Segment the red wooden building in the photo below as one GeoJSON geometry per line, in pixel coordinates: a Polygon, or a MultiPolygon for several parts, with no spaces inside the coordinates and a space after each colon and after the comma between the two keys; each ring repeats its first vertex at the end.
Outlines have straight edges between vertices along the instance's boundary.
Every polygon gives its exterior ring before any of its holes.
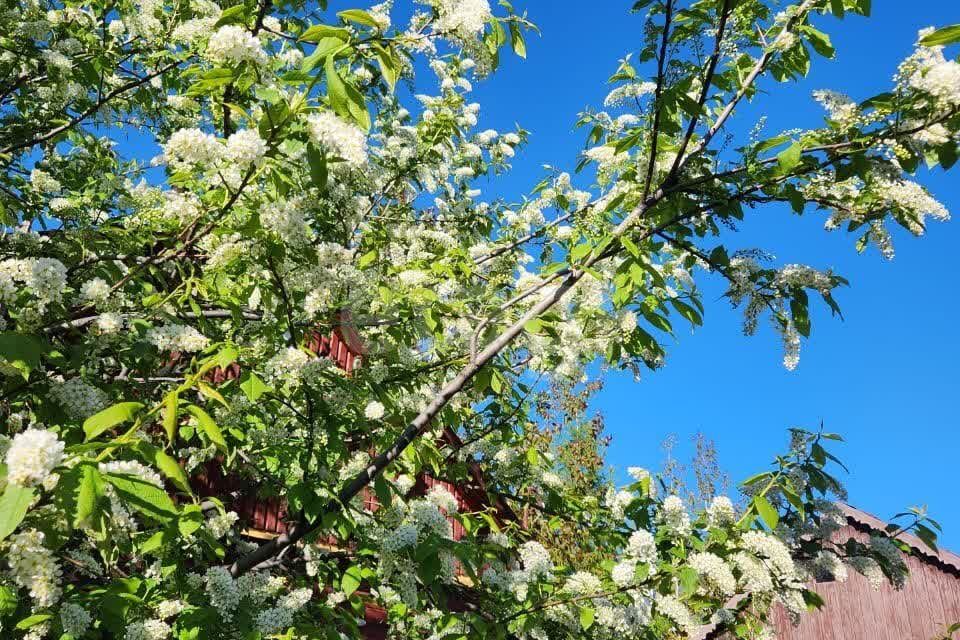
{"type": "MultiPolygon", "coordinates": [[[[199,496],[234,496],[228,507],[237,513],[245,536],[253,538],[268,539],[286,532],[292,524],[287,509],[287,503],[283,496],[264,495],[256,486],[252,486],[238,478],[225,476],[218,461],[212,461],[190,482],[199,496]]],[[[478,462],[472,462],[467,467],[468,479],[456,485],[424,474],[419,476],[410,492],[410,496],[423,496],[432,486],[441,485],[456,497],[460,512],[474,512],[494,508],[494,518],[502,521],[516,519],[511,509],[502,498],[489,496],[478,462]]],[[[348,313],[341,311],[331,332],[325,335],[316,331],[306,335],[304,347],[318,356],[328,358],[349,374],[361,366],[365,350],[348,313]]],[[[369,640],[383,640],[389,631],[386,610],[369,601],[365,608],[363,636],[369,640]]],[[[239,378],[242,366],[235,364],[226,369],[216,368],[208,374],[209,382],[220,383],[239,378]]],[[[454,431],[447,427],[443,430],[440,446],[456,450],[463,446],[463,442],[454,431]]],[[[362,493],[365,508],[375,511],[378,507],[378,501],[373,491],[368,486],[362,493]]],[[[453,540],[460,540],[466,533],[457,519],[450,518],[453,540]]],[[[450,606],[455,610],[464,604],[452,598],[450,606]]],[[[329,544],[335,547],[338,541],[330,539],[329,544]]]]}
{"type": "MultiPolygon", "coordinates": [[[[905,558],[910,573],[904,588],[897,591],[886,582],[876,591],[865,578],[851,569],[845,582],[818,582],[809,586],[825,600],[823,609],[803,615],[798,626],[794,626],[782,608],[774,612],[774,629],[777,640],[931,640],[944,637],[947,626],[960,621],[960,556],[944,550],[935,553],[913,535],[899,537],[911,547],[911,554],[905,558]]],[[[867,513],[844,504],[840,504],[848,523],[837,535],[840,540],[853,538],[867,542],[872,532],[883,532],[887,523],[867,513]]],[[[708,628],[702,631],[700,637],[705,640],[729,638],[721,630],[708,628]]]]}

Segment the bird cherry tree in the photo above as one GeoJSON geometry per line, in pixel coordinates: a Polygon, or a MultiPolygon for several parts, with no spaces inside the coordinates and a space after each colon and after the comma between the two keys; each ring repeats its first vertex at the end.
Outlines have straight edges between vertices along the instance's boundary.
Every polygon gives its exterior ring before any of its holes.
{"type": "Polygon", "coordinates": [[[795,368],[814,299],[838,311],[832,291],[846,281],[838,274],[799,264],[777,265],[729,244],[749,211],[782,202],[890,258],[892,227],[918,235],[948,212],[911,177],[923,163],[949,168],[957,158],[960,65],[943,48],[960,39],[958,26],[925,31],[884,92],[855,99],[827,90],[814,95],[826,110],[822,126],[717,145],[740,105],[808,73],[814,57],[834,55],[827,33],[846,14],[868,14],[870,0],[804,0],[775,9],[768,0],[640,0],[632,9],[645,13],[639,51],[619,62],[604,106],[579,117],[587,139],[578,177],[554,170],[516,203],[486,199],[477,186],[507,170],[528,134],[485,128],[471,88],[494,72],[506,47],[523,57],[532,23],[505,0],[433,0],[351,8],[320,0],[19,0],[0,11],[0,368],[3,463],[0,472],[0,628],[4,637],[161,639],[358,637],[366,602],[382,605],[396,638],[682,638],[711,620],[743,638],[762,637],[770,608],[779,603],[796,616],[820,602],[803,584],[812,576],[860,571],[875,584],[905,579],[896,534],[911,530],[932,542],[934,523],[912,512],[899,530],[864,543],[835,539],[842,520],[829,501],[842,493],[827,446],[836,434],[794,430],[789,451],[744,485],[750,505],[739,513],[723,495],[695,514],[644,469],[631,469],[631,485],[580,495],[550,448],[527,445],[532,399],[548,380],[577,380],[595,362],[636,372],[660,367],[676,323],[702,323],[697,278],[713,276],[729,280],[728,299],[744,309],[747,334],[767,320],[783,335],[785,366],[795,368]],[[195,478],[210,468],[288,499],[289,532],[260,543],[243,536],[228,493],[200,498],[195,478]],[[535,509],[583,532],[595,560],[574,570],[507,513],[509,504],[535,509]],[[461,483],[478,464],[491,496],[515,496],[502,507],[461,513],[448,490],[411,491],[422,473],[461,483]],[[356,332],[367,353],[349,376],[304,345],[335,327],[356,332]],[[458,520],[466,535],[453,541],[450,520],[458,520]]]}

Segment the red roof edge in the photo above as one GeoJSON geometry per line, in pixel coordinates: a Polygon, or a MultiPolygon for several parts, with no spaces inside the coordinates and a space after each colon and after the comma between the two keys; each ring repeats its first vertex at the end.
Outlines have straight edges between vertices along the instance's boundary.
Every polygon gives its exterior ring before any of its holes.
{"type": "MultiPolygon", "coordinates": [[[[909,545],[917,557],[933,564],[944,570],[960,576],[960,556],[950,551],[943,549],[934,550],[929,547],[917,537],[908,533],[897,535],[897,539],[909,545]]],[[[864,530],[876,531],[885,533],[889,523],[873,515],[842,502],[836,503],[852,526],[864,530]]]]}
{"type": "MultiPolygon", "coordinates": [[[[960,556],[952,552],[942,549],[935,552],[913,534],[902,534],[896,537],[910,546],[915,556],[921,560],[932,564],[942,571],[960,576],[960,556]]],[[[868,533],[872,531],[886,533],[886,528],[889,523],[871,514],[839,501],[835,503],[847,519],[848,523],[855,528],[868,533]]],[[[691,640],[717,640],[725,630],[719,623],[709,623],[702,626],[690,636],[691,640]]],[[[732,597],[727,606],[732,607],[742,601],[746,594],[740,594],[732,597]]]]}

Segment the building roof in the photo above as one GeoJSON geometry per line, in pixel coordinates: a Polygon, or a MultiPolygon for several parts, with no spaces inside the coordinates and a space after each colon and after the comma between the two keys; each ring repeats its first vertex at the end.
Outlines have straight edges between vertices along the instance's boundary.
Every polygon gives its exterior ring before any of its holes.
{"type": "MultiPolygon", "coordinates": [[[[929,547],[917,537],[909,533],[898,535],[897,539],[909,545],[916,556],[937,566],[942,570],[960,575],[960,556],[950,551],[942,549],[935,551],[929,547]]],[[[850,524],[856,528],[862,530],[885,532],[889,523],[873,515],[842,502],[837,503],[850,524]]]]}
{"type": "MultiPolygon", "coordinates": [[[[831,640],[838,638],[845,640],[928,640],[942,627],[960,618],[960,605],[960,555],[941,549],[935,551],[912,534],[900,534],[897,538],[908,545],[912,552],[907,560],[911,575],[904,590],[898,591],[886,585],[876,593],[861,576],[852,574],[845,583],[827,582],[814,585],[826,602],[825,610],[807,615],[798,629],[790,624],[788,616],[782,611],[773,611],[772,623],[777,630],[777,638],[831,640]]],[[[889,523],[873,515],[839,501],[838,506],[846,517],[848,525],[841,533],[843,537],[851,536],[864,539],[874,532],[886,532],[889,523]]],[[[717,624],[707,624],[691,635],[691,640],[714,640],[724,637],[724,630],[717,624]]],[[[746,595],[741,594],[732,598],[728,606],[735,607],[746,595]]]]}

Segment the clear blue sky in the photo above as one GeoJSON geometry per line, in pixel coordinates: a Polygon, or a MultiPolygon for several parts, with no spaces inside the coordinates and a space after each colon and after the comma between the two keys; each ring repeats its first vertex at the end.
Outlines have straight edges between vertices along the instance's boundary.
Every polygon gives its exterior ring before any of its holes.
{"type": "MultiPolygon", "coordinates": [[[[788,426],[825,427],[848,438],[837,453],[852,470],[847,479],[851,503],[885,518],[912,504],[926,504],[944,526],[943,544],[960,551],[960,509],[958,505],[960,445],[960,390],[956,370],[960,355],[957,333],[960,221],[933,225],[922,240],[896,234],[896,259],[887,263],[874,251],[857,256],[851,237],[822,231],[822,214],[809,213],[800,219],[777,207],[750,214],[732,247],[765,247],[781,261],[832,267],[853,283],[838,294],[846,320],[833,319],[820,309],[796,373],[782,369],[779,340],[767,330],[750,339],[741,334],[741,315],[720,298],[721,283],[707,279],[703,284],[707,323],[694,334],[681,329],[665,368],[636,384],[628,375],[612,375],[597,403],[614,438],[609,458],[621,475],[628,464],[657,467],[663,458],[659,443],[671,432],[685,445],[700,430],[716,441],[722,463],[735,481],[763,468],[785,446],[788,426]]],[[[640,41],[642,17],[628,14],[629,0],[590,2],[528,0],[518,3],[542,29],[542,37],[530,37],[526,62],[507,56],[499,73],[478,86],[474,96],[484,105],[480,125],[506,129],[517,123],[532,131],[531,144],[515,159],[513,173],[490,184],[485,193],[515,199],[543,177],[542,164],[572,168],[585,134],[572,128],[579,110],[600,104],[609,88],[604,83],[619,59],[640,41]]],[[[909,53],[919,28],[960,22],[960,5],[953,0],[874,0],[873,17],[822,20],[838,51],[836,60],[816,59],[810,77],[800,84],[762,86],[775,92],[741,112],[733,130],[750,127],[759,113],[768,115],[768,132],[820,124],[822,112],[809,96],[813,89],[832,88],[861,99],[888,88],[898,62],[909,53]]],[[[921,180],[960,217],[960,165],[950,175],[937,171],[921,180]]]]}

